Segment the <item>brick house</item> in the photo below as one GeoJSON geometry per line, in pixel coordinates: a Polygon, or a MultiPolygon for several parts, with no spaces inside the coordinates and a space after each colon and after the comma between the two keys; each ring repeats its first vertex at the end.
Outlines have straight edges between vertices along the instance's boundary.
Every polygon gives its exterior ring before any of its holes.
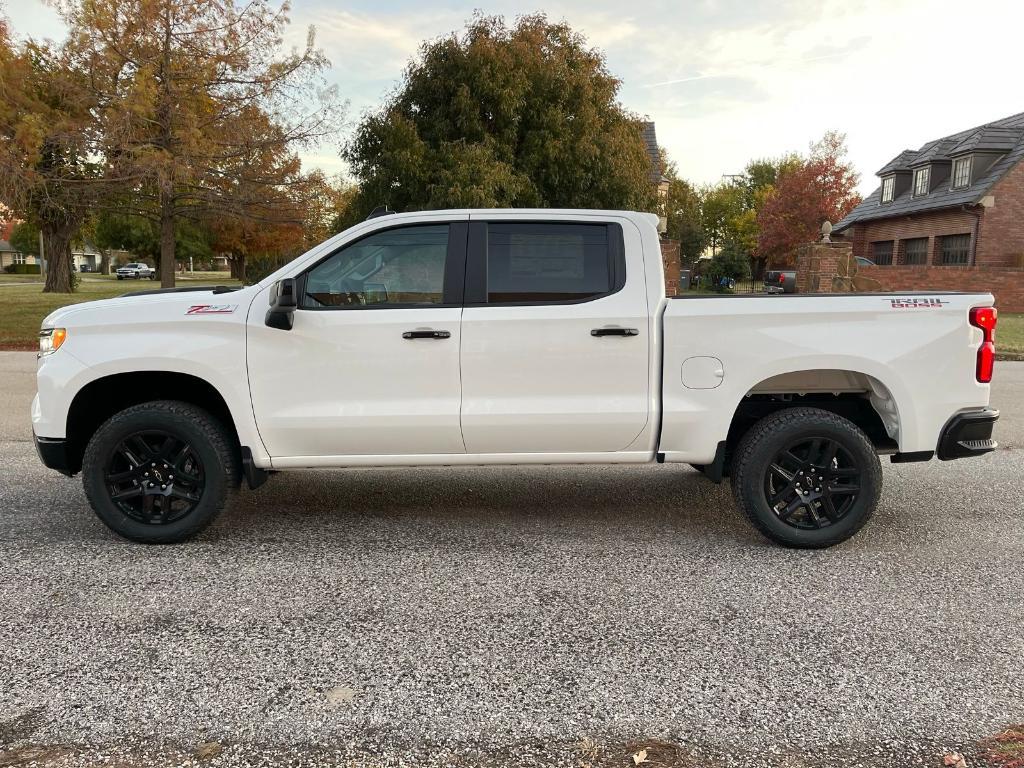
{"type": "Polygon", "coordinates": [[[854,256],[870,259],[877,266],[861,268],[861,275],[877,279],[885,290],[992,290],[1000,306],[1011,311],[1024,311],[1024,162],[1024,112],[929,142],[917,150],[904,150],[877,172],[881,185],[832,230],[839,238],[852,242],[854,256]]]}

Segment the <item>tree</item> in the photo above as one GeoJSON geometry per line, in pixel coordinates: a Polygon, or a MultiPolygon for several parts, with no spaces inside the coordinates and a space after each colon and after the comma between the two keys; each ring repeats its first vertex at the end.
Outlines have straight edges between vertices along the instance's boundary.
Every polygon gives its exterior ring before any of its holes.
{"type": "Polygon", "coordinates": [[[717,291],[725,291],[727,287],[723,282],[749,280],[751,273],[749,255],[740,244],[734,241],[728,241],[723,246],[722,250],[711,259],[704,271],[708,286],[717,291]]]}
{"type": "Polygon", "coordinates": [[[800,168],[804,162],[803,158],[794,151],[777,158],[764,158],[751,160],[747,165],[742,176],[742,184],[745,196],[744,203],[748,210],[758,211],[763,203],[766,192],[774,187],[782,176],[789,172],[800,168]]]}
{"type": "Polygon", "coordinates": [[[543,13],[521,17],[510,27],[498,16],[475,16],[464,33],[425,43],[407,68],[399,88],[380,109],[365,117],[343,153],[361,187],[351,208],[351,219],[358,219],[382,203],[399,210],[457,207],[539,207],[655,209],[654,192],[650,179],[650,161],[641,138],[639,121],[616,101],[621,82],[609,73],[602,53],[587,46],[584,38],[564,23],[549,23],[543,13]]]}
{"type": "Polygon", "coordinates": [[[39,255],[39,241],[40,233],[39,228],[30,222],[20,222],[13,227],[10,238],[10,244],[15,250],[26,254],[39,255]]]}
{"type": "Polygon", "coordinates": [[[667,219],[666,237],[680,242],[680,257],[683,262],[689,264],[699,259],[706,246],[706,239],[702,220],[700,196],[691,184],[679,177],[674,164],[668,164],[665,174],[669,181],[668,188],[664,197],[661,201],[661,212],[667,219]]]}
{"type": "MultiPolygon", "coordinates": [[[[97,218],[92,228],[93,244],[102,249],[113,249],[129,251],[137,258],[148,259],[159,265],[161,253],[160,231],[156,222],[150,217],[104,211],[97,218]]],[[[175,253],[183,259],[191,258],[203,261],[209,260],[213,254],[209,243],[210,234],[194,222],[185,219],[175,229],[175,253]]]]}
{"type": "Polygon", "coordinates": [[[234,0],[59,0],[59,8],[70,29],[70,48],[76,51],[104,128],[103,151],[111,177],[116,178],[133,200],[129,212],[153,220],[158,226],[161,285],[174,285],[176,245],[175,229],[184,218],[217,215],[259,217],[277,209],[267,204],[296,179],[291,149],[314,142],[338,128],[335,92],[322,88],[321,73],[328,63],[315,46],[311,29],[304,50],[282,53],[282,35],[288,23],[288,3],[275,8],[262,1],[237,7],[234,0]]]}
{"type": "Polygon", "coordinates": [[[759,255],[775,264],[791,264],[797,247],[817,239],[820,226],[826,220],[833,222],[840,220],[860,202],[860,197],[855,190],[860,178],[846,159],[845,135],[830,131],[819,141],[812,144],[809,158],[798,167],[781,175],[761,209],[757,218],[759,230],[757,250],[759,255]]]}
{"type": "Polygon", "coordinates": [[[730,182],[705,187],[701,192],[701,204],[702,226],[713,255],[729,241],[741,241],[738,223],[744,209],[744,191],[742,186],[730,182]]]}
{"type": "Polygon", "coordinates": [[[47,268],[43,292],[69,292],[73,291],[71,241],[89,211],[100,170],[95,158],[95,123],[93,107],[85,87],[84,74],[69,60],[66,49],[57,49],[31,41],[13,46],[6,25],[0,24],[0,202],[16,215],[41,231],[47,268]]]}

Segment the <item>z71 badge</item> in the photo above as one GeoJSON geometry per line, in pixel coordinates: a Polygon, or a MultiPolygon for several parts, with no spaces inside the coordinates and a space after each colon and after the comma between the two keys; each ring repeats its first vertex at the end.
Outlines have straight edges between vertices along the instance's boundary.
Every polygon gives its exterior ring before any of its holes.
{"type": "Polygon", "coordinates": [[[234,313],[238,305],[222,304],[215,305],[209,304],[203,305],[193,305],[186,310],[186,315],[215,314],[229,314],[234,313]]]}
{"type": "Polygon", "coordinates": [[[896,309],[919,308],[939,308],[943,305],[947,304],[948,302],[938,298],[893,298],[888,299],[891,303],[891,308],[896,309]]]}

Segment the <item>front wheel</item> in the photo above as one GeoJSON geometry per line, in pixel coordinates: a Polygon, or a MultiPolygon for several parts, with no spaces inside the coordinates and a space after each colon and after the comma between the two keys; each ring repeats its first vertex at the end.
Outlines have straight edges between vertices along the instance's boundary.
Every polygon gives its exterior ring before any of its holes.
{"type": "Polygon", "coordinates": [[[739,443],[733,460],[732,485],[738,505],[755,527],[775,542],[794,548],[823,548],[837,544],[853,536],[867,523],[877,504],[882,484],[881,466],[873,445],[863,431],[851,422],[831,412],[813,408],[789,408],[770,415],[755,424],[739,443]]]}
{"type": "Polygon", "coordinates": [[[233,442],[221,423],[205,411],[190,404],[174,401],[155,401],[131,407],[113,416],[96,431],[85,450],[82,469],[85,493],[95,512],[106,525],[125,538],[144,543],[176,543],[191,537],[207,526],[222,510],[239,485],[240,469],[233,442]]]}

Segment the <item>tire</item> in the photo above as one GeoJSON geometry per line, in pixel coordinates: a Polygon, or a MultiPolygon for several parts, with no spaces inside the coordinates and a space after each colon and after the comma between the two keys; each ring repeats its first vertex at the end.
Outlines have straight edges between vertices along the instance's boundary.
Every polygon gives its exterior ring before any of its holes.
{"type": "Polygon", "coordinates": [[[83,483],[87,499],[99,518],[111,529],[123,537],[140,543],[159,544],[177,543],[192,537],[212,522],[237,491],[240,481],[240,464],[234,441],[222,423],[198,407],[180,401],[154,401],[131,407],[116,414],[99,427],[88,443],[83,458],[83,483]],[[116,490],[122,498],[115,500],[113,495],[116,490]]]}
{"type": "Polygon", "coordinates": [[[849,539],[867,523],[877,505],[882,485],[881,466],[873,445],[863,431],[851,422],[829,411],[800,407],[781,410],[758,421],[744,436],[737,447],[732,464],[732,486],[737,505],[756,528],[775,543],[794,548],[826,548],[849,539]]]}

